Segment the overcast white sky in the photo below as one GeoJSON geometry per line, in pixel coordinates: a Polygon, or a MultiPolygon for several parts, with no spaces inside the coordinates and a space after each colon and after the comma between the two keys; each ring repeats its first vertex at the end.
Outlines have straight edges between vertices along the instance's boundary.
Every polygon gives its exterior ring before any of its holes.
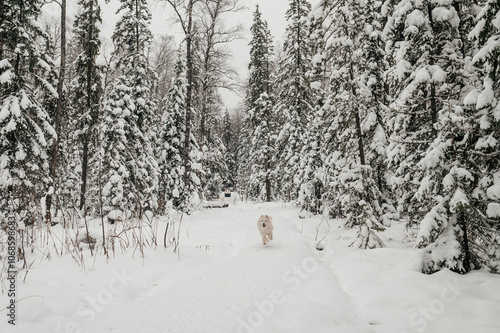
{"type": "MultiPolygon", "coordinates": [[[[286,26],[285,13],[289,5],[289,0],[241,0],[241,3],[245,5],[248,9],[226,18],[229,23],[234,22],[235,24],[244,23],[246,39],[234,42],[231,46],[234,54],[234,66],[237,68],[240,75],[240,80],[244,81],[247,76],[247,67],[249,60],[249,49],[248,45],[250,38],[250,27],[252,23],[256,3],[258,4],[262,13],[263,17],[267,21],[272,34],[275,38],[275,41],[282,41],[286,26]]],[[[180,30],[172,20],[173,17],[169,8],[164,1],[158,0],[148,0],[153,17],[151,29],[155,35],[166,34],[177,36],[180,43],[182,37],[180,30]]],[[[119,16],[115,14],[119,6],[119,0],[111,0],[107,5],[104,0],[100,0],[103,13],[103,20],[102,33],[104,38],[110,39],[116,23],[119,16]]],[[[228,91],[221,91],[222,96],[227,108],[231,109],[235,107],[241,102],[242,98],[228,91]]],[[[76,12],[77,0],[69,0],[67,3],[67,12],[69,16],[73,16],[76,12]]],[[[51,5],[45,10],[53,15],[60,15],[59,9],[57,5],[51,5]]],[[[315,4],[318,0],[310,0],[311,4],[315,4]]]]}

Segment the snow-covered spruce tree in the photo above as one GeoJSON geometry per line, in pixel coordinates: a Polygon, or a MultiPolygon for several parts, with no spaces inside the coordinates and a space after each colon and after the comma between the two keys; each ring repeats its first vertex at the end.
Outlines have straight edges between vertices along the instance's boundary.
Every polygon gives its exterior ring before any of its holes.
{"type": "Polygon", "coordinates": [[[248,84],[247,106],[250,108],[250,129],[251,143],[249,155],[250,170],[249,189],[249,195],[260,200],[271,201],[273,182],[272,172],[274,168],[275,158],[275,139],[277,126],[273,111],[273,101],[271,85],[271,78],[272,62],[271,58],[273,54],[272,37],[268,28],[267,21],[263,21],[258,5],[255,12],[253,24],[250,30],[252,34],[249,68],[250,72],[248,84]]]}
{"type": "Polygon", "coordinates": [[[48,179],[48,171],[47,142],[56,135],[49,118],[47,111],[41,103],[45,96],[50,95],[57,99],[57,93],[52,85],[47,81],[46,77],[51,70],[48,60],[36,45],[36,38],[46,38],[35,19],[40,15],[41,1],[23,1],[3,0],[0,9],[0,198],[0,208],[3,212],[8,209],[13,209],[20,213],[26,213],[29,204],[38,204],[46,189],[46,183],[48,179]]]}
{"type": "Polygon", "coordinates": [[[389,100],[386,89],[384,74],[387,65],[384,59],[384,41],[382,37],[383,20],[381,4],[376,1],[372,2],[368,1],[362,12],[366,22],[365,29],[366,38],[362,47],[363,56],[365,65],[359,85],[366,87],[366,94],[363,94],[362,103],[366,108],[366,113],[361,122],[361,126],[366,148],[365,152],[366,164],[370,166],[380,195],[379,202],[382,207],[383,214],[381,218],[384,225],[389,225],[392,220],[398,220],[399,216],[396,211],[395,198],[388,180],[391,176],[387,166],[387,148],[389,144],[387,123],[390,112],[388,108],[389,100]]]}
{"type": "Polygon", "coordinates": [[[185,130],[185,99],[186,87],[185,68],[181,53],[179,54],[175,69],[176,76],[173,80],[172,85],[164,102],[165,107],[162,112],[161,124],[158,137],[156,151],[158,166],[159,193],[158,197],[159,203],[159,211],[163,213],[166,201],[172,200],[174,207],[179,210],[183,210],[187,207],[189,196],[185,189],[183,177],[184,173],[182,154],[185,130]]]}
{"type": "Polygon", "coordinates": [[[271,89],[271,79],[273,47],[273,40],[266,21],[262,19],[262,15],[257,4],[254,14],[253,23],[250,29],[252,36],[252,38],[249,44],[250,48],[250,62],[248,66],[249,72],[246,101],[248,107],[252,109],[258,105],[257,101],[263,92],[269,94],[271,89]]]}
{"type": "Polygon", "coordinates": [[[216,134],[206,139],[208,139],[207,145],[203,146],[202,150],[203,156],[201,177],[203,184],[203,194],[209,199],[214,199],[218,198],[224,186],[224,178],[228,171],[224,156],[226,152],[226,148],[222,140],[216,134]]]}
{"type": "Polygon", "coordinates": [[[354,1],[346,0],[337,2],[338,10],[332,11],[333,21],[337,23],[331,33],[329,41],[335,55],[332,60],[331,83],[331,94],[324,108],[326,120],[326,137],[330,143],[324,146],[325,162],[325,183],[329,197],[331,215],[347,217],[346,226],[359,228],[357,246],[364,248],[371,248],[384,245],[375,232],[384,229],[384,223],[389,222],[384,207],[384,200],[377,182],[376,168],[381,161],[380,155],[383,155],[386,142],[381,117],[383,107],[380,100],[383,93],[381,82],[380,70],[383,66],[383,56],[381,50],[379,7],[375,1],[354,1]]]}
{"type": "MultiPolygon", "coordinates": [[[[471,34],[475,41],[475,48],[461,48],[455,51],[456,57],[462,60],[462,66],[449,76],[450,98],[445,108],[440,112],[439,133],[420,165],[426,172],[416,197],[422,202],[429,202],[433,204],[421,223],[417,241],[417,246],[426,247],[423,269],[424,273],[431,273],[447,268],[462,274],[485,265],[497,273],[500,268],[500,225],[499,158],[500,121],[498,103],[500,88],[498,61],[500,53],[500,47],[493,44],[500,36],[500,27],[495,25],[494,16],[498,17],[500,5],[493,1],[485,4],[479,15],[477,23],[471,34]],[[469,52],[473,49],[477,50],[472,60],[469,52]]],[[[468,18],[474,10],[472,3],[467,1],[455,7],[456,34],[466,27],[471,30],[468,18]]]]}
{"type": "Polygon", "coordinates": [[[156,106],[151,99],[150,88],[155,75],[149,65],[146,53],[153,37],[149,29],[151,17],[145,0],[121,0],[121,5],[118,12],[124,13],[117,23],[112,37],[115,46],[116,68],[120,76],[113,82],[111,90],[104,104],[104,110],[103,120],[100,126],[100,154],[102,191],[105,213],[113,209],[129,209],[135,212],[140,216],[145,209],[154,209],[157,205],[156,195],[157,189],[157,165],[149,137],[156,106]]]}
{"type": "Polygon", "coordinates": [[[457,73],[458,66],[454,41],[459,43],[458,24],[458,17],[452,1],[425,0],[417,2],[409,0],[403,0],[396,4],[389,15],[384,31],[389,67],[385,75],[392,100],[390,106],[391,115],[388,121],[388,129],[390,133],[390,143],[387,158],[390,170],[394,173],[393,182],[395,194],[399,198],[398,209],[407,222],[410,236],[430,208],[414,198],[423,176],[422,170],[417,164],[426,154],[430,145],[438,136],[437,124],[439,112],[444,109],[449,99],[457,96],[450,96],[449,84],[453,82],[453,73],[457,73]]]}
{"type": "MultiPolygon", "coordinates": [[[[74,167],[69,170],[69,178],[79,177],[79,204],[77,208],[81,209],[85,206],[89,179],[96,174],[89,172],[90,161],[94,157],[95,149],[93,143],[96,138],[96,128],[100,113],[100,104],[103,91],[102,80],[103,82],[102,67],[97,64],[97,60],[101,43],[99,36],[101,20],[101,9],[97,0],[82,0],[78,2],[81,12],[75,17],[73,32],[78,55],[75,62],[74,71],[76,75],[70,83],[71,107],[70,128],[74,129],[74,134],[68,133],[68,145],[74,144],[79,148],[73,150],[68,163],[74,167]]],[[[67,185],[77,185],[73,182],[67,185]]]]}
{"type": "Polygon", "coordinates": [[[298,170],[300,165],[301,153],[303,142],[303,135],[308,117],[313,110],[310,84],[307,75],[311,67],[311,46],[309,40],[309,29],[307,21],[307,17],[311,9],[310,3],[306,0],[290,0],[290,6],[286,13],[287,25],[283,47],[284,56],[280,63],[276,83],[276,98],[275,113],[283,122],[277,140],[278,151],[276,155],[277,163],[275,178],[281,180],[278,186],[281,197],[288,200],[296,199],[300,186],[300,182],[298,170]]]}
{"type": "Polygon", "coordinates": [[[275,162],[275,157],[276,151],[275,146],[277,125],[274,118],[273,107],[273,99],[264,91],[256,101],[257,105],[253,110],[253,115],[258,123],[254,129],[252,134],[250,151],[251,171],[249,187],[249,193],[252,197],[269,202],[272,200],[272,194],[276,186],[273,177],[273,173],[275,162]]]}
{"type": "Polygon", "coordinates": [[[331,12],[334,8],[332,0],[321,0],[311,11],[308,18],[309,22],[310,34],[309,38],[313,56],[312,59],[312,67],[307,75],[311,85],[312,90],[314,111],[308,117],[308,125],[304,134],[304,144],[302,148],[299,172],[300,188],[298,201],[301,208],[314,213],[318,213],[322,212],[322,203],[324,187],[324,156],[321,151],[321,148],[324,143],[324,110],[322,110],[329,87],[329,81],[327,71],[327,63],[329,58],[331,58],[331,48],[327,47],[327,40],[330,33],[329,28],[331,24],[331,12]]]}
{"type": "Polygon", "coordinates": [[[483,6],[479,14],[477,23],[470,35],[474,40],[477,52],[474,54],[473,61],[478,69],[482,69],[480,78],[476,90],[471,91],[471,98],[466,102],[475,106],[474,129],[475,136],[472,142],[474,155],[474,159],[480,169],[477,175],[478,183],[474,191],[476,221],[469,229],[473,234],[471,247],[480,259],[480,262],[487,266],[494,272],[500,273],[500,43],[500,2],[492,0],[488,0],[483,6]],[[476,95],[478,99],[474,101],[476,95]]]}

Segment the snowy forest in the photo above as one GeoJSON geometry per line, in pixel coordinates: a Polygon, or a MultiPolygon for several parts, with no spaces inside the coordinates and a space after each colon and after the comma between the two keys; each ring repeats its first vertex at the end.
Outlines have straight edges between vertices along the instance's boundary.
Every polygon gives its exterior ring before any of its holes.
{"type": "MultiPolygon", "coordinates": [[[[236,317],[253,309],[250,302],[231,312],[214,300],[231,280],[240,285],[224,296],[231,305],[249,297],[267,297],[267,286],[250,284],[271,271],[284,272],[282,280],[304,283],[319,276],[291,280],[287,268],[310,253],[301,237],[310,237],[313,253],[336,248],[330,267],[341,267],[334,273],[322,273],[341,287],[342,292],[315,280],[323,289],[287,297],[304,300],[331,290],[329,301],[345,299],[359,312],[340,332],[399,332],[435,324],[430,332],[448,332],[442,322],[414,316],[418,303],[400,307],[398,322],[384,317],[385,305],[361,300],[359,294],[390,298],[386,304],[397,305],[397,293],[429,284],[429,296],[440,293],[444,279],[463,278],[470,290],[456,296],[473,298],[489,323],[490,332],[497,332],[500,299],[489,289],[500,270],[500,0],[288,0],[287,13],[265,13],[259,5],[246,8],[244,0],[158,0],[154,2],[172,14],[164,19],[181,31],[182,39],[151,32],[151,0],[121,0],[110,43],[102,39],[103,6],[110,0],[0,0],[0,262],[7,268],[7,241],[15,235],[20,294],[26,298],[25,325],[35,325],[43,317],[42,331],[62,333],[66,317],[84,321],[76,303],[93,304],[79,295],[64,303],[69,292],[87,284],[100,300],[89,322],[111,330],[116,322],[133,332],[143,331],[134,321],[136,308],[105,307],[102,290],[125,303],[137,300],[150,309],[147,331],[166,332],[158,321],[160,308],[177,309],[175,315],[198,327],[179,329],[180,320],[169,326],[172,332],[227,332],[238,324],[237,332],[251,333],[260,326],[277,333],[293,320],[266,325],[266,311],[259,310],[260,316],[236,317]],[[141,269],[130,269],[137,281],[124,293],[105,288],[91,269],[86,281],[76,273],[67,273],[73,278],[46,287],[48,308],[36,304],[43,283],[71,271],[64,257],[82,269],[112,260],[130,265],[120,254],[131,253],[156,262],[143,277],[141,269]],[[206,282],[193,278],[162,298],[169,306],[137,295],[163,295],[163,281],[152,267],[175,266],[161,277],[182,280],[188,266],[201,267],[203,259],[214,265],[204,276],[206,282]],[[250,32],[248,74],[244,79],[234,65],[231,42],[242,39],[245,29],[250,32]],[[274,217],[276,240],[263,247],[254,226],[260,213],[274,217]],[[283,41],[277,42],[266,21],[284,15],[287,25],[283,41]],[[195,314],[183,299],[204,294],[204,320],[193,320],[195,314]],[[239,108],[227,109],[221,90],[235,91],[243,98],[239,108]],[[176,263],[149,250],[171,248],[179,259],[181,247],[186,259],[176,263]],[[245,11],[254,18],[249,28],[228,18],[245,11]],[[384,297],[362,288],[387,281],[384,297]],[[58,6],[61,17],[49,18],[43,11],[48,4],[58,6]],[[206,319],[229,313],[219,323],[206,326],[206,319]],[[381,280],[387,266],[394,270],[393,280],[381,280]],[[356,265],[358,252],[366,255],[366,262],[356,265]],[[233,258],[250,263],[248,270],[233,258]],[[60,269],[44,272],[43,265],[60,269]],[[104,310],[111,319],[96,316],[104,310]],[[406,286],[403,281],[425,281],[406,286]],[[59,319],[57,330],[50,324],[59,319]]],[[[333,320],[326,329],[294,328],[286,332],[332,332],[333,320]]],[[[273,311],[293,314],[295,310],[273,301],[273,311]]],[[[2,297],[6,294],[9,271],[2,269],[2,297]]],[[[447,322],[463,325],[461,315],[447,315],[447,322]]],[[[409,297],[412,302],[422,296],[417,288],[409,297]]],[[[440,301],[449,312],[456,303],[440,301]]],[[[322,311],[298,312],[297,318],[322,311]]],[[[99,274],[114,276],[101,266],[99,274]]],[[[352,318],[352,311],[338,318],[352,318]]]]}
{"type": "Polygon", "coordinates": [[[215,200],[225,188],[234,190],[254,201],[291,201],[307,213],[345,219],[345,227],[357,229],[358,239],[353,246],[364,248],[385,246],[377,233],[395,222],[405,223],[404,236],[415,241],[415,247],[427,249],[422,271],[431,274],[446,267],[461,274],[484,266],[497,273],[500,267],[500,3],[496,0],[473,1],[435,0],[412,1],[323,0],[313,6],[306,0],[290,0],[286,14],[287,26],[283,45],[276,45],[262,13],[253,7],[249,75],[244,88],[244,102],[239,110],[226,111],[218,89],[237,89],[228,43],[240,37],[242,26],[228,26],[226,16],[243,9],[240,0],[161,0],[171,9],[186,38],[178,46],[167,36],[155,41],[149,27],[152,16],[146,0],[121,0],[120,17],[112,36],[113,51],[104,55],[99,35],[102,18],[99,0],[78,0],[78,14],[69,20],[66,16],[66,0],[60,0],[62,19],[50,22],[40,20],[44,1],[0,0],[0,186],[2,219],[13,211],[27,227],[41,221],[51,226],[74,214],[80,218],[110,216],[110,212],[129,211],[137,219],[147,212],[162,216],[171,209],[190,214],[200,200],[215,200]]]}

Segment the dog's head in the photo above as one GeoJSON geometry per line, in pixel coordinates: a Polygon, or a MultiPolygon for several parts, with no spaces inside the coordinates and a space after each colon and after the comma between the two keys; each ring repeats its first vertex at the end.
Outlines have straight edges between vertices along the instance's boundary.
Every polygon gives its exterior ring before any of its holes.
{"type": "Polygon", "coordinates": [[[266,215],[262,215],[259,219],[259,223],[263,226],[261,227],[266,227],[266,225],[270,223],[272,218],[270,216],[266,215]]]}

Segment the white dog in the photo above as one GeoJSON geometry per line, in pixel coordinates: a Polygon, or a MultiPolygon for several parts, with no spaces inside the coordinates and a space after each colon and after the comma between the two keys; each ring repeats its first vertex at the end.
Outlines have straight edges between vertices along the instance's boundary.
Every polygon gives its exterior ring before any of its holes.
{"type": "Polygon", "coordinates": [[[270,216],[266,215],[262,215],[259,219],[257,225],[262,238],[263,244],[264,245],[266,245],[269,241],[273,239],[273,237],[272,233],[274,228],[272,223],[272,219],[270,216]]]}

